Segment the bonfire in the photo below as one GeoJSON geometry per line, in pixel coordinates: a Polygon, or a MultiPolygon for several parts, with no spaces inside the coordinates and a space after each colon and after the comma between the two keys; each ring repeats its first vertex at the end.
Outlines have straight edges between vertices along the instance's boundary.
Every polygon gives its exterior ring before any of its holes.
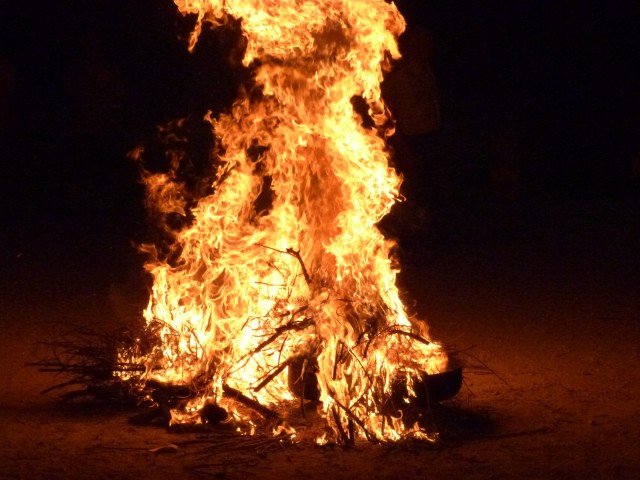
{"type": "MultiPolygon", "coordinates": [[[[249,431],[265,419],[292,436],[294,429],[286,424],[283,411],[294,406],[319,411],[327,427],[317,441],[351,443],[362,437],[375,442],[393,442],[407,437],[430,438],[416,417],[408,412],[429,400],[427,378],[447,370],[447,356],[442,346],[430,340],[426,323],[408,316],[396,285],[398,266],[392,257],[394,242],[383,235],[377,225],[400,199],[401,176],[391,167],[386,138],[393,133],[393,120],[381,96],[383,73],[400,54],[396,42],[406,23],[394,4],[381,0],[174,0],[182,14],[196,18],[189,46],[193,50],[203,29],[238,21],[245,44],[243,63],[253,74],[227,113],[206,116],[216,139],[217,147],[209,192],[191,203],[176,175],[146,172],[143,177],[153,210],[189,218],[182,229],[173,232],[168,255],[150,246],[143,247],[150,254],[146,268],[154,280],[142,332],[117,346],[117,353],[100,372],[109,371],[108,381],[125,385],[127,394],[145,404],[161,406],[172,424],[231,422],[249,431]],[[368,108],[356,112],[354,98],[368,108]]],[[[96,383],[96,374],[80,369],[86,381],[96,383]]]]}

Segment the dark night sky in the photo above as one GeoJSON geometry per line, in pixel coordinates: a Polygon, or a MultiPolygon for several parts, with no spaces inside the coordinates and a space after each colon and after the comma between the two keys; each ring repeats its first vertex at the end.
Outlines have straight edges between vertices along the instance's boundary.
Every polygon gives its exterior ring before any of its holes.
{"type": "MultiPolygon", "coordinates": [[[[126,246],[134,231],[144,230],[135,168],[125,160],[125,152],[148,135],[163,121],[224,106],[235,90],[234,75],[221,65],[225,47],[212,41],[196,55],[189,55],[178,36],[188,31],[169,0],[97,0],[91,1],[23,2],[0,12],[0,55],[5,69],[10,65],[13,80],[1,136],[3,241],[9,242],[13,256],[27,237],[60,238],[52,242],[63,243],[89,228],[97,238],[88,249],[111,235],[126,246]],[[104,60],[117,70],[124,91],[114,117],[117,121],[102,140],[104,148],[99,153],[75,134],[72,125],[74,98],[69,86],[88,42],[98,39],[104,60]]],[[[533,1],[406,0],[397,2],[410,23],[422,23],[434,33],[436,51],[434,66],[441,93],[443,124],[437,138],[439,154],[449,166],[454,191],[484,187],[474,179],[486,175],[486,140],[493,134],[507,130],[515,132],[521,158],[524,201],[543,209],[545,198],[571,197],[576,204],[586,194],[595,203],[639,187],[631,179],[631,166],[640,146],[640,6],[639,2],[533,1]]]]}
{"type": "Polygon", "coordinates": [[[544,168],[566,168],[573,174],[594,169],[599,173],[620,174],[639,147],[640,91],[637,87],[640,79],[640,36],[637,28],[640,9],[637,2],[588,2],[549,1],[529,2],[452,2],[432,2],[447,5],[433,8],[430,21],[438,38],[439,56],[437,64],[444,97],[450,96],[451,122],[469,122],[472,130],[481,130],[502,122],[514,125],[544,168]]]}

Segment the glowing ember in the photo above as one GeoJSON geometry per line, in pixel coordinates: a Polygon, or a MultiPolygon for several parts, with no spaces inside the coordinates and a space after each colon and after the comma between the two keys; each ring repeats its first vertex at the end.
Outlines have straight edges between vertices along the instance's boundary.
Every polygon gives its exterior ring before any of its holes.
{"type": "MultiPolygon", "coordinates": [[[[175,0],[182,14],[197,14],[198,21],[190,43],[193,48],[203,23],[220,24],[230,17],[238,18],[247,43],[244,63],[255,71],[255,92],[241,95],[230,112],[210,121],[223,152],[212,195],[202,198],[192,212],[194,221],[175,237],[176,262],[151,261],[147,267],[154,277],[153,291],[145,316],[149,334],[158,339],[156,346],[143,353],[121,352],[122,357],[144,363],[147,369],[143,380],[188,386],[198,396],[171,413],[174,422],[196,422],[204,405],[214,403],[227,409],[236,419],[250,421],[248,414],[234,408],[231,392],[239,392],[265,406],[278,406],[294,398],[287,382],[287,368],[317,390],[323,411],[335,435],[361,435],[373,440],[395,440],[406,434],[422,435],[418,427],[402,419],[394,398],[408,403],[414,394],[413,383],[422,372],[434,373],[446,367],[446,359],[441,347],[428,341],[425,324],[408,319],[395,286],[396,274],[390,259],[391,244],[375,226],[398,200],[401,178],[389,167],[384,138],[389,120],[379,89],[386,60],[399,57],[396,40],[406,24],[394,5],[381,0],[175,0]],[[364,98],[376,127],[365,128],[351,101],[355,95],[364,98]],[[258,197],[270,199],[267,209],[257,211],[258,197]],[[306,372],[316,373],[317,383],[306,372]]],[[[149,175],[145,178],[151,198],[163,210],[185,214],[179,185],[169,176],[149,175]]]]}

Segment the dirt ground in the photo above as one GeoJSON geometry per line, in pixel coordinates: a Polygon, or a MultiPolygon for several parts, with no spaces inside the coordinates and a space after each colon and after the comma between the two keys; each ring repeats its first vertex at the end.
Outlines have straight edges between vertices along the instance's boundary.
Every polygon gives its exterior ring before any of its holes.
{"type": "Polygon", "coordinates": [[[109,323],[115,314],[113,288],[100,278],[105,269],[84,259],[64,263],[72,254],[57,255],[49,250],[26,245],[8,252],[1,296],[2,334],[0,338],[0,478],[48,479],[277,478],[326,478],[611,479],[640,478],[640,293],[638,278],[638,228],[625,221],[611,223],[609,214],[579,222],[569,212],[522,240],[453,245],[428,258],[419,255],[408,259],[402,282],[420,313],[429,320],[434,338],[456,347],[467,364],[462,392],[433,418],[441,430],[441,440],[436,446],[391,448],[361,443],[352,449],[316,447],[308,443],[290,446],[248,441],[241,443],[224,438],[199,444],[197,433],[170,433],[162,428],[135,426],[128,422],[131,412],[104,405],[61,405],[54,394],[42,396],[39,391],[59,380],[23,366],[39,355],[36,343],[56,335],[55,323],[72,321],[94,326],[109,323]]]}

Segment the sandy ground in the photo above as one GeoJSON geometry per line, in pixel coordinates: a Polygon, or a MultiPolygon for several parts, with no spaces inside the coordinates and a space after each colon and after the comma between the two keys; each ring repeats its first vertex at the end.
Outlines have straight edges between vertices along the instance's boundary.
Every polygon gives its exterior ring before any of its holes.
{"type": "Polygon", "coordinates": [[[58,379],[23,366],[39,355],[36,343],[53,337],[56,321],[108,325],[117,311],[108,283],[98,279],[104,274],[100,266],[82,261],[64,265],[37,253],[10,251],[1,295],[2,333],[0,340],[0,478],[48,479],[103,478],[117,479],[204,478],[449,478],[487,479],[640,478],[640,303],[637,253],[638,229],[612,227],[601,231],[596,221],[566,234],[552,227],[519,242],[495,242],[447,248],[426,260],[420,256],[409,259],[402,281],[421,314],[429,319],[434,337],[458,348],[467,362],[463,391],[436,416],[443,436],[438,446],[394,448],[362,444],[350,449],[323,449],[307,444],[285,446],[217,441],[188,444],[198,435],[169,433],[162,428],[134,426],[128,422],[131,412],[103,405],[61,405],[54,394],[43,396],[38,393],[58,379]]]}

